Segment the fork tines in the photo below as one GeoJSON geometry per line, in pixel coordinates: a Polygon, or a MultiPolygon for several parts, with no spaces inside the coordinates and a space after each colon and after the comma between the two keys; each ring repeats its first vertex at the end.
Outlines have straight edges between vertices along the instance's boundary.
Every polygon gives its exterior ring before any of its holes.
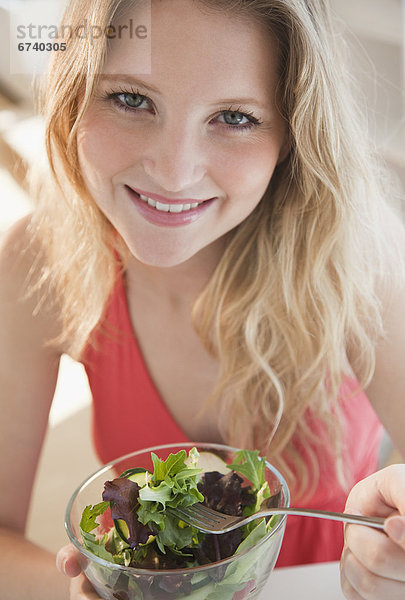
{"type": "Polygon", "coordinates": [[[185,520],[192,519],[193,523],[203,526],[221,526],[221,523],[225,522],[229,516],[218,512],[200,503],[196,503],[188,507],[177,507],[174,510],[180,518],[184,517],[185,520]]]}

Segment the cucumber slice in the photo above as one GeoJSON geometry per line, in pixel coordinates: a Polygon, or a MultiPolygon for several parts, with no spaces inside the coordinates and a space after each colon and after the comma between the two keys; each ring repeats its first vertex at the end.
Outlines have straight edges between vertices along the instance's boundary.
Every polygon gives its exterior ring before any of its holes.
{"type": "Polygon", "coordinates": [[[209,472],[216,471],[221,473],[225,475],[230,472],[230,471],[225,462],[217,455],[213,453],[201,451],[198,459],[196,467],[198,468],[202,468],[204,472],[209,472]]]}
{"type": "MultiPolygon", "coordinates": [[[[129,530],[127,525],[125,521],[121,519],[116,519],[118,520],[114,520],[114,525],[117,532],[120,537],[125,543],[129,545],[129,530]]],[[[155,540],[156,536],[152,535],[150,535],[148,539],[144,544],[140,544],[140,546],[145,546],[151,543],[155,540]]]]}
{"type": "Polygon", "coordinates": [[[149,482],[152,475],[151,473],[145,470],[145,471],[137,473],[134,473],[126,477],[130,480],[138,484],[141,488],[145,486],[149,482]]]}
{"type": "Polygon", "coordinates": [[[124,471],[119,477],[122,478],[127,477],[128,479],[130,475],[132,475],[140,473],[145,473],[146,471],[146,469],[144,468],[139,467],[135,468],[130,468],[124,471]]]}
{"type": "Polygon", "coordinates": [[[117,532],[121,539],[128,544],[129,532],[128,526],[127,525],[125,521],[121,519],[115,519],[114,521],[114,525],[117,532]]]}
{"type": "Polygon", "coordinates": [[[126,478],[136,483],[141,487],[145,486],[148,482],[150,480],[151,474],[150,472],[143,468],[130,468],[123,472],[120,476],[120,478],[126,478]]]}

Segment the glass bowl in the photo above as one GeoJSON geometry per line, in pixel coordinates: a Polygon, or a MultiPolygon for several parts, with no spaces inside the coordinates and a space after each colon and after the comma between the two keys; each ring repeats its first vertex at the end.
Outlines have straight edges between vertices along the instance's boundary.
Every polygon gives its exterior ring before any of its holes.
{"type": "MultiPolygon", "coordinates": [[[[124,566],[107,561],[92,554],[82,544],[79,526],[83,509],[89,505],[94,505],[101,501],[105,482],[117,477],[128,468],[142,467],[152,471],[151,451],[164,461],[170,453],[174,454],[185,448],[187,452],[194,446],[201,452],[209,452],[217,455],[227,463],[233,462],[234,455],[237,449],[223,445],[206,443],[158,445],[157,446],[131,453],[107,464],[85,480],[72,495],[66,510],[65,527],[70,540],[80,552],[80,562],[83,571],[101,598],[108,600],[175,600],[183,598],[189,600],[240,600],[257,598],[276,562],[284,533],[286,520],[285,516],[274,517],[274,525],[265,537],[261,538],[257,544],[240,553],[219,561],[196,567],[177,569],[144,569],[124,566]]],[[[286,482],[278,471],[266,461],[266,477],[272,494],[279,492],[277,499],[277,506],[289,506],[289,492],[286,482]]]]}

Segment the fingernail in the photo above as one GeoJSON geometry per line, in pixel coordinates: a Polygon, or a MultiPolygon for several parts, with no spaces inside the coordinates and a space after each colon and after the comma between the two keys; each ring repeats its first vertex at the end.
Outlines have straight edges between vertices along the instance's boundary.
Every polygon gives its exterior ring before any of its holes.
{"type": "Polygon", "coordinates": [[[405,523],[403,518],[398,517],[396,518],[394,517],[387,522],[386,527],[387,532],[390,537],[397,542],[405,542],[405,523]]]}
{"type": "Polygon", "coordinates": [[[66,557],[63,561],[61,565],[61,567],[63,574],[67,575],[66,567],[68,562],[68,558],[66,557]]]}

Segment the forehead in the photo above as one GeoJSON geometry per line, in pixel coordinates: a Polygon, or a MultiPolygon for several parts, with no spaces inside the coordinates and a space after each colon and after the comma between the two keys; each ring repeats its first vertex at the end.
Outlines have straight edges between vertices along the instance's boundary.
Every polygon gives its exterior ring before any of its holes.
{"type": "Polygon", "coordinates": [[[265,27],[254,20],[231,13],[210,10],[196,0],[151,0],[149,12],[146,4],[136,5],[113,21],[116,30],[129,25],[131,18],[133,27],[150,18],[150,44],[149,48],[150,68],[145,72],[146,56],[139,53],[140,45],[124,35],[110,40],[106,61],[103,71],[108,74],[129,73],[136,75],[142,73],[142,80],[154,84],[157,80],[174,83],[178,85],[187,85],[189,89],[206,87],[215,88],[216,83],[223,88],[238,81],[244,81],[246,86],[263,87],[276,86],[277,56],[276,42],[265,27]]]}

